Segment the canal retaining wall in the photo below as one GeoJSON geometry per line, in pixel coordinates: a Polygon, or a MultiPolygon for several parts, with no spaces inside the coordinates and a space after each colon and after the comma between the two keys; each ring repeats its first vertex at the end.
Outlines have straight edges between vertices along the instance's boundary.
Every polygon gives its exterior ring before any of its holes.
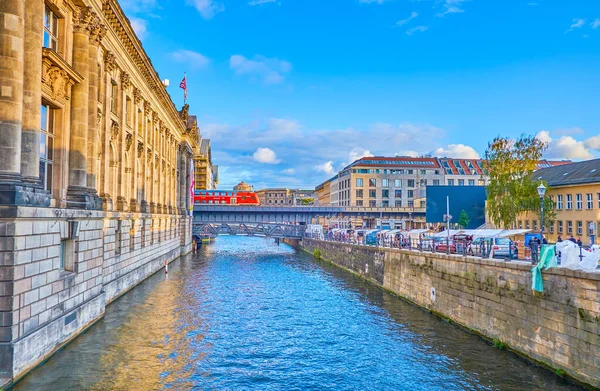
{"type": "Polygon", "coordinates": [[[299,245],[302,249],[348,270],[414,303],[492,340],[499,347],[506,347],[516,352],[581,382],[600,388],[600,273],[591,273],[562,269],[552,269],[543,272],[544,294],[533,293],[531,289],[531,265],[520,262],[508,262],[460,256],[393,249],[384,249],[308,239],[304,239],[299,245]]]}
{"type": "Polygon", "coordinates": [[[0,388],[15,381],[78,335],[104,315],[106,305],[172,261],[192,250],[191,218],[185,215],[133,213],[18,207],[0,207],[0,388]]]}

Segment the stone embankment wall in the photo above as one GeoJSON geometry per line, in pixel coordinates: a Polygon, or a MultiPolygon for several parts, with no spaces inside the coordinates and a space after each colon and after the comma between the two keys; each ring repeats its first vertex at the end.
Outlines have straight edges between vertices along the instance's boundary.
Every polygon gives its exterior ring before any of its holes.
{"type": "Polygon", "coordinates": [[[111,212],[24,207],[0,207],[0,388],[13,382],[103,316],[106,305],[170,262],[192,250],[191,229],[191,218],[184,215],[111,212]],[[73,223],[79,223],[75,230],[73,223]]]}
{"type": "Polygon", "coordinates": [[[503,344],[512,350],[589,385],[600,388],[600,273],[590,273],[561,269],[553,269],[543,272],[545,292],[534,294],[531,289],[531,265],[519,262],[507,262],[452,255],[425,253],[414,251],[368,247],[305,239],[299,246],[311,254],[318,250],[322,258],[351,271],[416,304],[432,311],[484,336],[503,344]]]}

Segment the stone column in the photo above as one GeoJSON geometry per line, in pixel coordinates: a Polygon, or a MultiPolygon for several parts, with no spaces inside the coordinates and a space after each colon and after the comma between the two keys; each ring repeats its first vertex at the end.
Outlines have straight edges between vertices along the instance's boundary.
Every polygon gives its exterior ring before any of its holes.
{"type": "Polygon", "coordinates": [[[39,172],[40,150],[41,96],[42,57],[44,14],[44,0],[25,0],[26,9],[24,30],[24,67],[23,96],[22,132],[21,145],[21,172],[24,182],[36,185],[40,184],[39,172]]]}
{"type": "Polygon", "coordinates": [[[88,137],[87,160],[87,178],[86,180],[89,194],[97,195],[98,172],[98,158],[100,145],[101,141],[99,135],[98,129],[100,124],[98,118],[98,97],[100,86],[100,79],[101,75],[98,74],[98,64],[99,46],[106,32],[106,27],[100,23],[100,18],[94,18],[90,26],[90,35],[88,55],[88,90],[89,104],[87,116],[88,120],[88,137]]]}
{"type": "Polygon", "coordinates": [[[88,208],[87,170],[88,128],[89,88],[89,68],[90,22],[94,15],[90,7],[79,7],[75,15],[73,29],[73,68],[83,77],[83,81],[72,88],[71,105],[71,125],[69,159],[69,177],[67,193],[68,207],[79,208],[83,207],[88,208]]]}
{"type": "Polygon", "coordinates": [[[0,204],[15,204],[15,194],[14,184],[21,182],[21,134],[22,128],[24,61],[24,24],[25,4],[24,0],[1,0],[0,5],[0,157],[0,204]]]}

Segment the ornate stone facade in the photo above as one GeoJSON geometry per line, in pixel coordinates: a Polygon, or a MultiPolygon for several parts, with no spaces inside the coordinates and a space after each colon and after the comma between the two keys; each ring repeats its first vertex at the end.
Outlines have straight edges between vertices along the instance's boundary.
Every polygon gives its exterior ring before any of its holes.
{"type": "Polygon", "coordinates": [[[191,161],[199,146],[199,135],[190,130],[171,100],[123,12],[115,0],[3,0],[0,9],[0,227],[0,324],[0,388],[22,375],[102,315],[106,304],[168,262],[191,250],[190,188],[193,177],[191,161]]]}

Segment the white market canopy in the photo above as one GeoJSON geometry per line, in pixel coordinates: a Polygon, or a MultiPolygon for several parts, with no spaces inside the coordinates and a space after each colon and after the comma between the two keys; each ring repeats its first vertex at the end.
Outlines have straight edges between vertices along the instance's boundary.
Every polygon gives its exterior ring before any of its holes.
{"type": "Polygon", "coordinates": [[[518,235],[522,235],[526,233],[531,232],[531,230],[527,229],[508,230],[492,229],[458,230],[454,230],[450,229],[452,230],[439,232],[433,235],[435,237],[440,237],[444,238],[448,236],[452,236],[460,234],[473,236],[474,239],[480,237],[488,238],[491,237],[509,237],[518,235]]]}

